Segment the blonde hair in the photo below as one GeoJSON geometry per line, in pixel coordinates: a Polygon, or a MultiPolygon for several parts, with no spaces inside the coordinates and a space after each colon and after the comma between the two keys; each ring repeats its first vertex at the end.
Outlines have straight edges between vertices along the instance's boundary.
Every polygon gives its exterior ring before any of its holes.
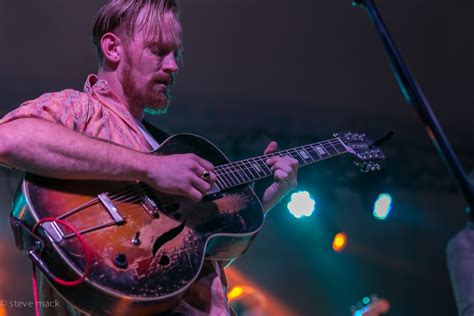
{"type": "Polygon", "coordinates": [[[181,33],[176,21],[178,17],[178,9],[176,0],[112,0],[99,10],[93,28],[93,42],[96,47],[100,64],[103,59],[103,54],[100,43],[102,36],[109,32],[113,32],[122,34],[129,38],[133,38],[137,31],[143,31],[146,37],[152,39],[157,39],[162,43],[173,46],[176,50],[180,49],[176,45],[181,42],[181,33]]]}

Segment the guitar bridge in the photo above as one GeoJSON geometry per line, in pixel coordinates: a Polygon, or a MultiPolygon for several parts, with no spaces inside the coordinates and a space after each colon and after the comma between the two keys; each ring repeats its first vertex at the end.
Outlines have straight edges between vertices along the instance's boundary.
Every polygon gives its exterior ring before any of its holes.
{"type": "Polygon", "coordinates": [[[110,199],[105,193],[98,194],[98,198],[109,213],[117,225],[123,224],[125,221],[123,217],[120,214],[118,210],[110,199]]]}

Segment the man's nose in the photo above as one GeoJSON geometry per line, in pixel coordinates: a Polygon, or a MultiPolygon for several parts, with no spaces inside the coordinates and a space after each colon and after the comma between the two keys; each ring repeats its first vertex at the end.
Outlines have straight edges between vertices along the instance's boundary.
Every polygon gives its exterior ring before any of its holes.
{"type": "Polygon", "coordinates": [[[171,74],[177,72],[179,68],[176,59],[175,55],[173,52],[169,52],[165,57],[163,64],[163,70],[171,74]]]}

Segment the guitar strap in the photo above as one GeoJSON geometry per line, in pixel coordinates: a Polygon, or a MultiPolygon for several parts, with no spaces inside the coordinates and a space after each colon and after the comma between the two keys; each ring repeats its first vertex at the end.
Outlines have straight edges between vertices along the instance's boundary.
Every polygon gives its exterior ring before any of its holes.
{"type": "Polygon", "coordinates": [[[144,120],[142,123],[146,129],[151,135],[159,144],[163,143],[166,139],[170,137],[170,135],[162,130],[158,128],[152,124],[144,120]]]}

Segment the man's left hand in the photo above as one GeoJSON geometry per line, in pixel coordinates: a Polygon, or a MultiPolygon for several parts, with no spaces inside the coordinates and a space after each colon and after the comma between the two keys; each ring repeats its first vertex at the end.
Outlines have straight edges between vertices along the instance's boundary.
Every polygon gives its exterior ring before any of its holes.
{"type": "MultiPolygon", "coordinates": [[[[267,159],[266,163],[271,169],[273,173],[274,181],[265,191],[263,195],[262,202],[265,211],[268,211],[272,207],[283,197],[297,186],[297,181],[298,161],[290,156],[275,156],[267,159]]],[[[278,144],[273,140],[267,147],[264,152],[265,155],[278,151],[278,144]]]]}

